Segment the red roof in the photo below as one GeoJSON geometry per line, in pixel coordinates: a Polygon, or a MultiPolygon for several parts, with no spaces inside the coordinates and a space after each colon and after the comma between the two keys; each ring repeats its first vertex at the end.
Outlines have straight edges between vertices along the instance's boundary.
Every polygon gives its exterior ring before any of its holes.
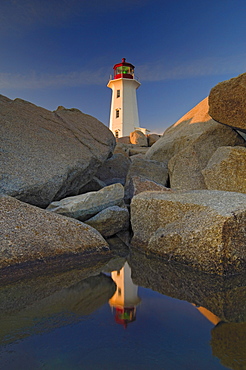
{"type": "Polygon", "coordinates": [[[114,65],[113,69],[115,70],[117,67],[122,66],[128,66],[134,68],[136,67],[130,63],[125,62],[126,58],[122,58],[122,62],[114,65]]]}

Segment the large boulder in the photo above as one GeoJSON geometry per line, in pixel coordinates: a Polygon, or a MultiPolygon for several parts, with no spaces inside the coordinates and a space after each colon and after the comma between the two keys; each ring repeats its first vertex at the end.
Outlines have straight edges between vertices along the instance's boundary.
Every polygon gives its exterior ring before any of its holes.
{"type": "Polygon", "coordinates": [[[210,159],[206,167],[202,171],[202,172],[207,188],[210,189],[239,192],[246,193],[246,148],[237,146],[238,147],[234,147],[224,146],[226,147],[221,147],[216,150],[210,159]]]}
{"type": "Polygon", "coordinates": [[[0,192],[17,198],[28,203],[42,207],[46,207],[51,201],[60,199],[68,195],[76,195],[81,187],[90,181],[95,174],[98,167],[112,154],[115,144],[115,138],[108,128],[96,119],[75,109],[67,109],[60,107],[57,111],[52,112],[20,99],[11,100],[0,95],[0,131],[1,155],[1,169],[0,192]]]}
{"type": "MultiPolygon", "coordinates": [[[[206,185],[201,171],[203,167],[201,161],[206,163],[205,158],[201,157],[194,147],[194,145],[190,145],[185,148],[172,157],[168,163],[168,167],[170,183],[171,188],[178,190],[189,190],[206,189],[206,185]]],[[[206,154],[210,155],[209,150],[206,154]]],[[[199,152],[199,145],[198,150],[199,152]]]]}
{"type": "Polygon", "coordinates": [[[104,209],[113,206],[119,206],[123,204],[124,192],[124,187],[120,183],[116,183],[103,188],[100,190],[95,192],[91,192],[71,197],[65,198],[61,200],[56,202],[52,202],[47,208],[47,210],[64,215],[65,216],[75,218],[81,221],[84,221],[92,217],[104,209]]]}
{"type": "Polygon", "coordinates": [[[196,269],[211,273],[226,274],[239,272],[246,268],[246,250],[245,246],[246,234],[246,195],[241,193],[203,190],[187,192],[143,192],[134,197],[131,204],[131,222],[134,235],[132,245],[149,252],[162,256],[168,260],[172,260],[186,264],[196,269]]]}
{"type": "MultiPolygon", "coordinates": [[[[238,145],[244,145],[245,142],[241,136],[232,129],[214,121],[208,113],[208,98],[206,98],[187,113],[179,120],[166,130],[161,138],[150,148],[145,155],[147,159],[155,160],[161,162],[167,162],[174,156],[192,144],[197,152],[195,155],[199,157],[199,161],[208,160],[211,155],[210,150],[216,150],[218,146],[231,145],[231,146],[238,145]],[[199,147],[203,142],[206,138],[206,147],[204,143],[199,152],[199,147]]],[[[189,160],[193,160],[191,156],[189,160]]]]}
{"type": "Polygon", "coordinates": [[[61,269],[75,264],[76,260],[83,258],[94,259],[98,258],[109,257],[109,248],[107,243],[99,233],[91,227],[80,222],[33,206],[8,196],[1,196],[0,211],[2,223],[1,232],[0,257],[0,262],[1,276],[10,266],[14,266],[18,269],[23,266],[22,273],[31,265],[36,264],[42,269],[61,269]]]}
{"type": "Polygon", "coordinates": [[[133,146],[135,147],[129,148],[129,155],[130,157],[138,155],[142,155],[142,156],[146,154],[148,150],[148,147],[142,147],[135,145],[133,146]]]}
{"type": "Polygon", "coordinates": [[[161,135],[157,134],[148,134],[147,137],[148,142],[148,146],[151,147],[156,141],[160,139],[161,135]]]}
{"type": "Polygon", "coordinates": [[[122,136],[124,137],[116,138],[116,142],[119,143],[130,144],[130,136],[122,136]]]}
{"type": "Polygon", "coordinates": [[[211,89],[209,96],[209,114],[213,119],[222,123],[241,130],[246,133],[246,72],[237,77],[221,82],[211,89]]]}
{"type": "Polygon", "coordinates": [[[126,179],[125,188],[125,200],[128,201],[132,198],[133,194],[133,186],[132,177],[135,176],[141,177],[141,178],[156,182],[156,183],[161,185],[166,186],[168,181],[168,171],[166,163],[160,163],[153,160],[149,160],[144,157],[136,156],[131,158],[132,162],[129,169],[126,179]]]}
{"type": "Polygon", "coordinates": [[[125,194],[125,200],[127,201],[131,200],[134,196],[142,192],[147,191],[173,191],[173,190],[163,185],[151,180],[149,180],[141,176],[139,176],[133,175],[130,179],[125,194]]]}
{"type": "Polygon", "coordinates": [[[117,153],[104,162],[104,163],[98,170],[96,174],[96,177],[107,185],[109,185],[118,182],[124,185],[129,167],[131,163],[130,159],[125,156],[125,155],[121,153],[117,153]]]}
{"type": "Polygon", "coordinates": [[[120,153],[127,157],[134,156],[140,154],[145,155],[149,148],[147,147],[141,147],[134,144],[127,144],[119,142],[117,142],[114,152],[114,154],[116,154],[120,153]]]}
{"type": "Polygon", "coordinates": [[[139,130],[136,130],[130,133],[130,143],[142,147],[148,147],[148,142],[147,138],[144,133],[139,130]]]}
{"type": "Polygon", "coordinates": [[[170,178],[170,186],[173,188],[182,190],[183,189],[188,190],[203,189],[207,188],[204,179],[202,171],[206,166],[211,157],[219,147],[224,146],[245,145],[243,138],[231,129],[219,124],[214,127],[212,126],[201,135],[192,143],[172,157],[168,163],[169,174],[170,178]]]}
{"type": "Polygon", "coordinates": [[[129,213],[126,207],[113,206],[105,209],[98,213],[93,217],[84,222],[91,226],[100,232],[103,237],[109,237],[116,234],[121,231],[129,229],[129,213]]]}
{"type": "Polygon", "coordinates": [[[210,158],[218,147],[228,145],[232,146],[239,145],[245,145],[245,142],[241,135],[240,135],[231,128],[216,122],[208,115],[208,99],[206,98],[184,116],[176,123],[165,131],[164,135],[146,153],[145,157],[157,160],[161,162],[168,161],[168,168],[170,179],[170,187],[179,190],[185,190],[206,189],[206,185],[203,177],[202,170],[207,164],[210,158]]]}

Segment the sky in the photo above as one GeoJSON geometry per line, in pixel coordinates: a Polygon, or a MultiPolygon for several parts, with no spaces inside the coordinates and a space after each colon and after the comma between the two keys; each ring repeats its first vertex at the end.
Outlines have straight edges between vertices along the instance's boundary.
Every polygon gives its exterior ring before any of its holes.
{"type": "Polygon", "coordinates": [[[108,79],[113,72],[113,66],[124,58],[135,66],[135,74],[141,84],[137,92],[140,126],[160,134],[207,96],[213,86],[220,82],[237,76],[246,71],[246,0],[123,0],[0,0],[0,93],[12,99],[19,98],[29,101],[52,111],[61,105],[67,108],[76,108],[95,117],[108,126],[111,96],[111,89],[107,88],[108,79]]]}

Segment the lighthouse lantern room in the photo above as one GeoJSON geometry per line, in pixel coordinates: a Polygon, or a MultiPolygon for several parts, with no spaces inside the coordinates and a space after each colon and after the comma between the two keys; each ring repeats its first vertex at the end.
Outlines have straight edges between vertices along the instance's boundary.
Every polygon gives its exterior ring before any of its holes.
{"type": "Polygon", "coordinates": [[[113,68],[114,70],[114,78],[109,81],[107,86],[112,89],[112,94],[110,116],[110,123],[109,128],[114,134],[116,138],[124,136],[129,136],[131,132],[139,128],[139,122],[137,102],[136,91],[141,84],[134,78],[134,67],[131,63],[127,63],[125,58],[123,58],[121,63],[115,64],[113,68]]]}

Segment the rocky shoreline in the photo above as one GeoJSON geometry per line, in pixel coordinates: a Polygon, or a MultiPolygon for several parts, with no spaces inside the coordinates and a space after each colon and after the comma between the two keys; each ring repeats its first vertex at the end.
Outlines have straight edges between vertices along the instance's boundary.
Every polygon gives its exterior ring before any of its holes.
{"type": "Polygon", "coordinates": [[[112,245],[123,243],[127,248],[132,246],[140,251],[160,256],[168,261],[174,261],[210,274],[231,275],[246,271],[246,116],[244,111],[246,98],[246,74],[219,84],[212,89],[210,95],[166,130],[161,137],[152,134],[147,137],[138,130],[129,136],[116,140],[110,131],[101,122],[75,109],[58,108],[54,113],[19,99],[12,100],[0,95],[1,159],[0,202],[1,222],[0,270],[5,279],[13,271],[27,272],[30,264],[53,270],[71,268],[81,261],[97,261],[101,258],[106,260],[112,256],[112,245]],[[132,245],[128,237],[133,234],[132,245]],[[232,96],[231,90],[238,92],[232,96]]]}

